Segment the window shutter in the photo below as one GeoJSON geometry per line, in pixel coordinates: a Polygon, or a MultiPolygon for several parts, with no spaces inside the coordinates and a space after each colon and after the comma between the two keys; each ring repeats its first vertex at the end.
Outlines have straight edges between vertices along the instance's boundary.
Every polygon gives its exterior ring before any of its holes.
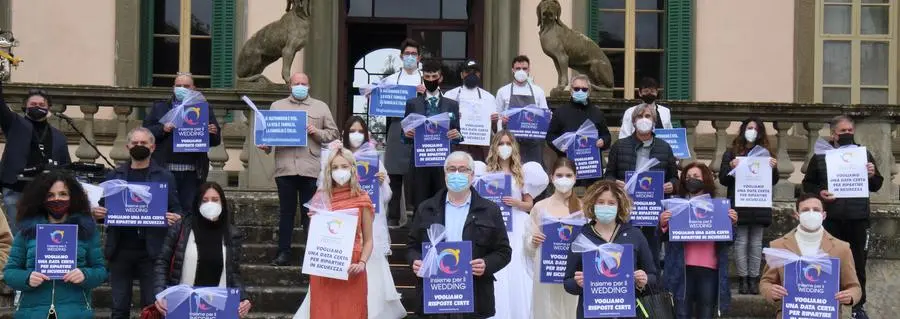
{"type": "Polygon", "coordinates": [[[692,99],[693,49],[693,0],[669,0],[665,2],[667,7],[666,42],[666,73],[664,85],[667,100],[688,100],[692,99]]]}
{"type": "Polygon", "coordinates": [[[154,21],[154,1],[144,0],[140,2],[140,14],[141,18],[140,25],[139,54],[139,86],[152,86],[153,60],[154,56],[153,43],[154,21]]]}
{"type": "Polygon", "coordinates": [[[214,88],[229,88],[233,86],[233,81],[235,72],[234,67],[235,7],[235,0],[213,0],[212,43],[211,70],[211,86],[214,88]]]}
{"type": "Polygon", "coordinates": [[[588,29],[587,27],[588,36],[593,42],[597,43],[599,40],[599,30],[600,26],[599,15],[599,9],[598,0],[590,0],[588,6],[587,14],[588,16],[588,29]]]}

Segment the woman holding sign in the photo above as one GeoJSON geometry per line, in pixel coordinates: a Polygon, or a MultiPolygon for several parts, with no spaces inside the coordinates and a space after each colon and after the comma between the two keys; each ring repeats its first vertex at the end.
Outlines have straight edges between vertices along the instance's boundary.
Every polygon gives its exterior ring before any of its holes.
{"type": "MultiPolygon", "coordinates": [[[[698,241],[676,242],[670,240],[669,226],[674,212],[667,208],[660,216],[660,228],[667,242],[664,262],[665,288],[675,294],[676,318],[688,318],[711,319],[718,313],[724,312],[729,306],[731,297],[728,278],[728,249],[732,242],[698,241]]],[[[715,194],[715,183],[712,172],[704,163],[695,162],[686,166],[681,174],[678,187],[679,196],[685,199],[691,199],[699,196],[715,194]]],[[[733,225],[738,219],[737,212],[729,208],[728,215],[733,225]]],[[[682,215],[694,214],[693,209],[689,209],[693,212],[686,212],[682,215]]]]}
{"type": "MultiPolygon", "coordinates": [[[[238,288],[241,294],[237,312],[242,318],[249,312],[251,304],[243,288],[240,271],[241,243],[241,233],[230,221],[227,201],[223,189],[216,182],[207,182],[200,186],[194,205],[194,211],[181,221],[171,226],[155,266],[155,292],[158,294],[168,287],[183,284],[196,287],[238,288]]],[[[164,314],[169,308],[165,300],[156,300],[156,308],[164,314]]]]}
{"type": "MultiPolygon", "coordinates": [[[[366,191],[360,187],[355,158],[349,149],[338,149],[330,153],[320,189],[313,199],[324,199],[330,202],[330,211],[353,209],[358,210],[359,216],[356,228],[348,280],[342,280],[316,276],[310,276],[310,319],[334,318],[363,319],[368,318],[367,287],[367,277],[366,268],[373,251],[373,205],[366,191]]],[[[310,215],[316,214],[310,210],[310,215]]]]}
{"type": "MultiPolygon", "coordinates": [[[[633,246],[634,283],[637,289],[641,290],[649,284],[655,284],[657,275],[656,265],[647,241],[640,230],[629,223],[631,201],[623,189],[617,186],[616,181],[598,181],[588,189],[583,199],[582,210],[589,221],[581,230],[580,236],[588,238],[592,243],[599,245],[610,243],[633,246]]],[[[584,267],[581,253],[570,252],[567,262],[565,282],[564,286],[566,291],[573,295],[578,295],[577,318],[584,318],[584,294],[585,280],[584,267]]]]}
{"type": "MultiPolygon", "coordinates": [[[[737,176],[749,176],[744,174],[738,175],[732,171],[737,170],[742,159],[751,159],[752,164],[745,163],[741,168],[746,171],[749,169],[751,179],[759,175],[765,167],[760,167],[759,162],[767,164],[771,169],[771,185],[775,185],[779,177],[777,170],[777,160],[771,157],[770,145],[764,123],[758,118],[752,117],[743,121],[738,135],[734,138],[731,149],[723,154],[719,176],[719,183],[727,188],[727,195],[738,214],[738,223],[735,229],[735,261],[740,283],[739,294],[758,294],[762,251],[762,239],[763,231],[772,223],[771,194],[771,186],[766,193],[744,188],[736,189],[737,176]],[[736,191],[748,195],[745,197],[752,200],[761,199],[763,205],[746,205],[735,200],[736,191]],[[758,157],[765,157],[759,161],[758,157]]],[[[762,182],[769,182],[756,180],[748,181],[741,180],[755,186],[762,182]]]]}
{"type": "Polygon", "coordinates": [[[25,188],[22,198],[19,202],[17,221],[19,226],[7,264],[4,270],[4,280],[9,287],[22,292],[15,318],[48,318],[51,314],[61,318],[94,318],[92,307],[92,290],[103,283],[107,277],[99,231],[90,213],[90,203],[82,186],[71,175],[57,171],[41,174],[25,188]],[[39,272],[35,269],[46,263],[57,264],[73,264],[73,269],[59,276],[39,272]],[[53,257],[66,254],[63,260],[53,257]],[[51,252],[57,248],[61,248],[60,252],[51,252]],[[48,234],[44,229],[52,229],[48,234]],[[68,238],[78,239],[69,242],[68,238]]]}
{"type": "Polygon", "coordinates": [[[538,196],[546,187],[548,182],[542,168],[532,162],[522,165],[519,145],[511,132],[504,130],[494,135],[487,158],[487,173],[504,173],[512,176],[510,196],[502,198],[502,203],[511,209],[511,214],[504,220],[507,224],[507,231],[512,251],[510,263],[496,274],[495,291],[496,318],[531,318],[532,282],[529,273],[527,269],[528,259],[525,254],[526,228],[529,222],[528,212],[532,209],[534,197],[538,196]],[[537,171],[525,169],[525,165],[532,167],[537,166],[537,171]]]}

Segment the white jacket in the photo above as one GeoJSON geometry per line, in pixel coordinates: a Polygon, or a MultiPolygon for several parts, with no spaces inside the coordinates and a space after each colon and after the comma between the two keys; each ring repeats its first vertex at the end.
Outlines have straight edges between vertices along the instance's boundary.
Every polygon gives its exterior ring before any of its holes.
{"type": "MultiPolygon", "coordinates": [[[[633,134],[635,130],[632,121],[632,114],[635,108],[644,104],[641,104],[628,108],[623,115],[622,120],[621,126],[619,132],[619,139],[625,138],[633,134]]],[[[662,105],[657,105],[658,120],[661,121],[663,128],[673,128],[671,121],[671,115],[670,110],[666,107],[662,105]]]]}

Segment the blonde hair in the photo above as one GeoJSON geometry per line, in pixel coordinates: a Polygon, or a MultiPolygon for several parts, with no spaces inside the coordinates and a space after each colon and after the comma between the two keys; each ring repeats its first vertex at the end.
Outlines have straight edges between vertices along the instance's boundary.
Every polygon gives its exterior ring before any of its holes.
{"type": "Polygon", "coordinates": [[[350,163],[351,178],[348,182],[351,192],[351,196],[355,197],[360,195],[362,191],[359,181],[357,169],[357,164],[354,156],[352,152],[345,148],[333,149],[330,154],[327,161],[327,165],[325,165],[323,176],[324,179],[321,188],[326,194],[330,198],[333,191],[334,185],[332,177],[332,163],[338,156],[342,157],[350,163]]]}
{"type": "Polygon", "coordinates": [[[524,174],[522,168],[521,158],[518,144],[515,138],[511,132],[507,130],[502,130],[494,135],[491,141],[490,150],[486,160],[487,172],[493,172],[504,171],[501,162],[502,160],[497,149],[502,138],[505,136],[509,138],[511,142],[512,152],[510,158],[510,169],[512,176],[518,186],[524,186],[524,174]]]}
{"type": "Polygon", "coordinates": [[[601,195],[606,192],[611,192],[617,203],[617,220],[622,223],[627,223],[630,219],[630,211],[632,202],[623,189],[618,186],[615,181],[607,180],[601,180],[590,186],[583,197],[582,212],[589,219],[594,220],[596,217],[594,210],[594,205],[601,195]]]}

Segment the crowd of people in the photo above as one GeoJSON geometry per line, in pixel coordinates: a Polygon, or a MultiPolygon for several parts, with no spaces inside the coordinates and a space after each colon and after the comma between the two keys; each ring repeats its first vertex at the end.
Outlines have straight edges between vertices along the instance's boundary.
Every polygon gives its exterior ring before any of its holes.
{"type": "MultiPolygon", "coordinates": [[[[272,103],[270,110],[306,110],[308,147],[258,146],[261,151],[274,154],[279,204],[278,246],[272,266],[296,264],[290,251],[294,226],[298,205],[305,236],[317,211],[304,204],[326,201],[331,210],[350,209],[359,216],[347,280],[311,276],[307,295],[294,318],[404,318],[410,310],[420,317],[534,319],[583,318],[585,277],[580,253],[570,250],[562,283],[546,283],[539,281],[540,247],[548,237],[541,228],[544,218],[584,218],[579,235],[596,244],[630,244],[634,251],[634,286],[640,291],[652,286],[672,293],[676,318],[712,318],[728,312],[731,296],[729,266],[735,262],[740,294],[760,294],[774,303],[786,297],[783,270],[768,266],[762,271],[762,234],[772,222],[773,208],[734,207],[735,177],[728,174],[752,149],[772,147],[763,121],[748,116],[723,159],[718,179],[707,165],[697,161],[679,169],[672,147],[653,133],[656,128],[671,128],[674,113],[657,103],[658,85],[652,78],[640,81],[640,103],[624,112],[618,140],[613,141],[602,110],[590,103],[591,82],[586,76],[573,77],[570,101],[554,109],[546,140],[517,138],[508,128],[508,110],[528,106],[549,109],[544,91],[530,80],[530,60],[524,56],[514,57],[511,70],[514,81],[492,94],[481,88],[481,67],[470,60],[459,73],[463,85],[443,93],[440,87],[445,75],[439,61],[421,59],[420,44],[408,39],[400,46],[403,69],[383,80],[388,83],[415,86],[419,96],[407,101],[405,113],[432,116],[448,112],[451,118],[446,137],[454,146],[441,167],[417,167],[412,164],[414,131],[404,129],[399,118],[389,119],[384,155],[377,174],[380,195],[374,199],[360,185],[356,156],[378,148],[365,120],[353,116],[339,129],[327,104],[310,96],[310,79],[300,72],[290,77],[290,96],[272,103]],[[446,242],[471,241],[474,313],[426,316],[422,307],[423,280],[419,277],[413,309],[403,308],[386,257],[391,254],[389,228],[408,229],[405,257],[413,272],[420,273],[425,253],[422,244],[430,241],[429,229],[434,223],[446,227],[446,242]],[[680,242],[669,240],[670,209],[660,211],[658,225],[638,227],[630,224],[633,207],[627,186],[627,174],[641,167],[664,174],[664,197],[690,199],[716,195],[717,183],[725,187],[732,204],[727,214],[734,227],[735,241],[680,242]],[[594,147],[609,154],[601,178],[576,179],[576,164],[551,142],[564,134],[575,131],[586,121],[593,123],[599,135],[594,147]],[[461,101],[478,102],[491,117],[492,135],[488,146],[460,145],[467,138],[460,132],[461,101]],[[497,204],[479,195],[472,186],[485,174],[510,175],[512,194],[501,201],[512,209],[506,221],[497,204]],[[553,165],[545,165],[545,146],[558,153],[553,165]],[[404,189],[410,190],[412,208],[405,208],[404,189]],[[415,212],[404,224],[406,210],[415,212]]],[[[172,152],[174,124],[160,120],[196,90],[190,75],[177,76],[171,99],[155,103],[143,124],[127,133],[129,160],[106,175],[108,181],[167,184],[166,227],[106,227],[106,244],[101,244],[99,227],[109,215],[106,202],[91,203],[84,185],[64,171],[51,170],[29,179],[20,178],[26,169],[70,163],[64,135],[47,123],[52,101],[46,91],[31,91],[23,103],[24,117],[0,104],[0,123],[6,139],[1,177],[6,222],[0,218],[0,262],[5,262],[3,281],[19,293],[16,317],[92,318],[91,290],[108,281],[112,289],[112,318],[128,318],[136,308],[146,313],[167,313],[169,304],[157,295],[173,285],[240,289],[239,316],[247,315],[252,306],[240,274],[241,238],[223,186],[206,180],[210,160],[204,152],[172,152]],[[70,224],[78,226],[77,267],[59,281],[35,271],[37,224],[70,224]],[[132,284],[139,281],[140,304],[132,304],[132,284]]],[[[868,198],[836,198],[829,190],[825,157],[817,154],[811,161],[795,206],[798,227],[768,245],[809,256],[822,251],[841,260],[840,290],[835,297],[842,305],[852,306],[852,318],[865,318],[865,271],[870,209],[868,198]]],[[[831,121],[831,147],[855,145],[853,120],[842,116],[831,121]]],[[[868,154],[869,192],[879,191],[884,179],[868,154]]],[[[209,144],[221,144],[220,129],[209,107],[209,144]]],[[[777,160],[769,158],[773,186],[777,181],[777,160]]]]}

